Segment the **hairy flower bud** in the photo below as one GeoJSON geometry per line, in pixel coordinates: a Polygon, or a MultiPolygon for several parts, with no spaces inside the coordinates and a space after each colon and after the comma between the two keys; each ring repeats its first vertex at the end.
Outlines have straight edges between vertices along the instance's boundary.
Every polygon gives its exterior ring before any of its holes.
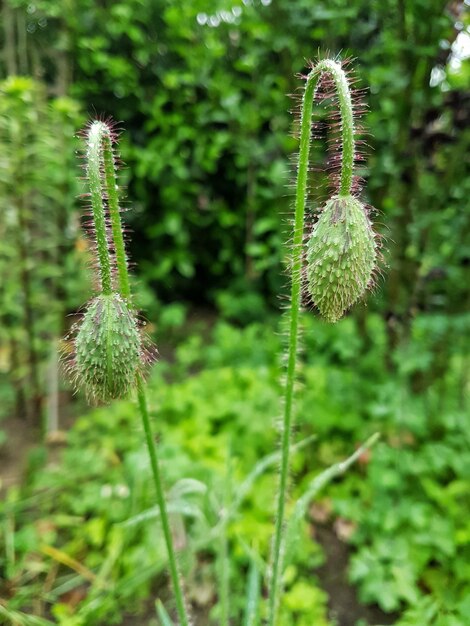
{"type": "Polygon", "coordinates": [[[335,322],[360,298],[369,285],[376,262],[376,242],[366,210],[362,203],[352,196],[335,196],[328,201],[322,211],[309,239],[307,255],[307,289],[314,303],[320,312],[328,321],[335,322]]]}
{"type": "Polygon", "coordinates": [[[141,337],[136,316],[119,294],[114,293],[110,295],[99,295],[90,302],[78,329],[75,340],[75,354],[73,369],[78,385],[83,387],[89,399],[99,402],[108,402],[113,399],[126,396],[135,385],[142,358],[141,337]]]}

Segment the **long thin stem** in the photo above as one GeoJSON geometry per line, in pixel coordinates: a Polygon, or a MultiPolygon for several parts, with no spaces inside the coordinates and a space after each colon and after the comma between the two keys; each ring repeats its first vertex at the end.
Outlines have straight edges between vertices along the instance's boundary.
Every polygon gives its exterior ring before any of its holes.
{"type": "Polygon", "coordinates": [[[272,550],[272,565],[269,598],[269,613],[268,622],[269,626],[276,626],[282,585],[281,579],[284,547],[284,529],[285,507],[288,489],[290,447],[297,354],[298,350],[299,320],[301,297],[301,274],[303,253],[302,249],[307,191],[308,169],[311,138],[311,122],[315,90],[319,76],[325,72],[330,73],[338,91],[342,124],[342,142],[343,146],[340,193],[346,195],[351,191],[354,156],[354,132],[351,100],[348,83],[343,70],[339,64],[330,60],[323,60],[313,67],[307,79],[302,105],[300,133],[300,142],[296,189],[291,269],[291,295],[289,315],[290,319],[288,339],[288,355],[286,377],[284,392],[284,409],[281,442],[280,480],[276,512],[275,531],[272,550]]]}
{"type": "Polygon", "coordinates": [[[157,451],[151,428],[144,385],[141,379],[139,379],[137,392],[138,402],[143,424],[150,459],[156,494],[162,524],[163,532],[168,554],[169,566],[178,615],[182,626],[189,626],[190,623],[188,618],[178,570],[176,558],[166,505],[160,472],[157,451]]]}

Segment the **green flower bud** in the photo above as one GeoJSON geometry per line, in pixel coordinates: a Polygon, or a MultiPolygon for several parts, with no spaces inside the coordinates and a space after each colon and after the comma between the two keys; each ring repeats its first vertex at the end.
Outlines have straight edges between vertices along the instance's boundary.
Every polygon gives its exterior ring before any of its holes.
{"type": "Polygon", "coordinates": [[[308,243],[307,260],[307,289],[320,314],[329,321],[336,322],[359,299],[370,284],[372,275],[376,264],[376,242],[366,210],[362,203],[352,196],[335,196],[327,202],[312,232],[308,243]]]}
{"type": "Polygon", "coordinates": [[[99,295],[91,301],[80,324],[75,340],[75,356],[72,368],[76,378],[77,386],[83,387],[88,398],[97,402],[106,402],[126,396],[135,385],[142,359],[141,336],[135,314],[121,296],[115,293],[110,295],[99,295]]]}

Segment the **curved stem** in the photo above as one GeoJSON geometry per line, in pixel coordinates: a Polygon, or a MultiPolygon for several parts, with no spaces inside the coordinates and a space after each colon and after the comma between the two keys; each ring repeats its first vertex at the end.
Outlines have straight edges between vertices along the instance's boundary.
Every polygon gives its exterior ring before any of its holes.
{"type": "Polygon", "coordinates": [[[104,173],[110,220],[115,250],[120,292],[122,297],[128,300],[131,300],[131,294],[124,240],[121,222],[119,204],[119,188],[118,188],[112,143],[108,127],[106,126],[106,132],[102,137],[103,151],[104,173]]]}
{"type": "Polygon", "coordinates": [[[346,74],[339,63],[329,60],[325,60],[320,62],[317,66],[320,72],[328,72],[332,76],[338,96],[341,119],[342,146],[341,151],[341,171],[339,195],[344,196],[350,195],[353,179],[354,161],[355,149],[353,109],[349,85],[346,74]]]}
{"type": "Polygon", "coordinates": [[[296,363],[297,359],[301,294],[301,275],[303,252],[302,250],[307,192],[308,169],[311,137],[311,122],[315,90],[320,74],[326,72],[331,74],[338,92],[342,122],[342,135],[343,151],[340,194],[345,195],[349,194],[352,182],[354,153],[354,133],[352,107],[348,83],[344,71],[338,63],[330,60],[323,60],[313,67],[307,79],[302,104],[300,132],[300,143],[297,175],[291,269],[291,295],[289,315],[290,319],[288,339],[288,355],[284,396],[284,409],[281,440],[280,482],[277,503],[275,529],[272,550],[272,565],[269,595],[269,613],[268,622],[269,626],[276,626],[282,585],[281,579],[284,547],[284,529],[285,507],[288,489],[289,464],[296,363]]]}
{"type": "MultiPolygon", "coordinates": [[[[117,183],[116,168],[110,128],[105,122],[96,121],[90,126],[87,156],[88,172],[92,197],[93,213],[97,235],[100,268],[102,264],[102,257],[100,245],[100,232],[103,228],[106,236],[106,230],[103,197],[107,199],[108,209],[119,284],[120,295],[130,301],[131,295],[126,253],[120,215],[119,200],[119,188],[117,183]]],[[[110,260],[107,247],[106,256],[110,274],[110,285],[112,281],[110,260]]]]}
{"type": "Polygon", "coordinates": [[[101,122],[95,122],[90,127],[88,133],[86,161],[86,170],[89,183],[94,226],[95,230],[98,259],[102,291],[104,295],[110,295],[112,292],[112,284],[111,263],[109,254],[107,232],[105,217],[101,180],[101,132],[100,130],[101,122]]]}

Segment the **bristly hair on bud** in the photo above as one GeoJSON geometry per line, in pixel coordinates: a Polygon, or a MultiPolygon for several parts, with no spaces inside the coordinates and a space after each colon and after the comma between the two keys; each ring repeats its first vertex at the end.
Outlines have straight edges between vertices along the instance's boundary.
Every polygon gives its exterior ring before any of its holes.
{"type": "Polygon", "coordinates": [[[142,325],[132,302],[123,232],[120,214],[119,191],[117,180],[117,158],[114,151],[117,138],[113,123],[94,119],[83,131],[86,146],[84,167],[89,191],[85,195],[90,201],[91,222],[88,231],[96,257],[95,268],[99,293],[86,305],[85,310],[79,321],[75,324],[69,337],[69,345],[64,349],[66,366],[77,389],[83,389],[89,401],[93,403],[107,402],[127,396],[145,374],[148,366],[154,360],[156,351],[142,330],[142,325]]]}
{"type": "Polygon", "coordinates": [[[330,322],[336,322],[363,294],[369,285],[376,262],[375,240],[367,213],[361,202],[352,196],[341,196],[337,195],[327,201],[309,238],[307,256],[307,288],[316,306],[323,317],[330,322]]]}
{"type": "Polygon", "coordinates": [[[109,402],[114,399],[125,397],[136,384],[136,378],[144,361],[141,353],[142,345],[138,322],[135,314],[119,294],[114,293],[109,295],[99,295],[90,301],[79,325],[74,339],[75,357],[71,365],[77,388],[83,389],[89,401],[93,403],[109,402]]]}

